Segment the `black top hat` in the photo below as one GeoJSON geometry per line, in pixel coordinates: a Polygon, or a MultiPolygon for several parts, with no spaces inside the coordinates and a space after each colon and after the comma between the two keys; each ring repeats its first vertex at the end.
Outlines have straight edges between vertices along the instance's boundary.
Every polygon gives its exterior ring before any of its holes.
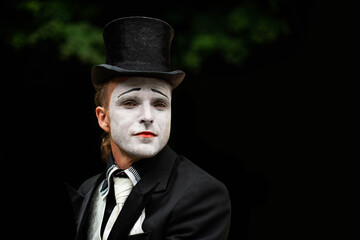
{"type": "Polygon", "coordinates": [[[185,76],[184,72],[180,70],[170,71],[170,48],[174,33],[173,28],[167,23],[158,19],[146,17],[126,17],[114,20],[110,22],[104,27],[103,34],[106,53],[106,64],[97,65],[92,68],[91,77],[94,86],[104,83],[115,77],[124,76],[140,76],[157,78],[169,81],[173,88],[177,87],[181,83],[185,76]]]}

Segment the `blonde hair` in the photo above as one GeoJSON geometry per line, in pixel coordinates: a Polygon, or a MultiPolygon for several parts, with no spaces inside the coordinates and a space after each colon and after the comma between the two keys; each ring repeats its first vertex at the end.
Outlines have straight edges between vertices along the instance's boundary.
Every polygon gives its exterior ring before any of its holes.
{"type": "MultiPolygon", "coordinates": [[[[97,85],[95,87],[95,95],[94,100],[96,107],[99,106],[104,107],[106,110],[108,107],[108,83],[103,83],[105,84],[97,85]]],[[[108,160],[109,155],[111,151],[110,135],[106,132],[105,131],[102,135],[101,148],[100,146],[101,152],[101,157],[104,162],[107,162],[108,160]]]]}

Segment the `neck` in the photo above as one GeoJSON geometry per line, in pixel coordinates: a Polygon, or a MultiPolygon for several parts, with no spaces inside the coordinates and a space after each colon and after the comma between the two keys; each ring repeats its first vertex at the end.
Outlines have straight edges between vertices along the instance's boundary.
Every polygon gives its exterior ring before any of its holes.
{"type": "Polygon", "coordinates": [[[120,169],[128,169],[132,164],[138,160],[138,159],[135,158],[130,156],[119,149],[119,148],[111,139],[111,147],[114,159],[116,163],[120,169]]]}

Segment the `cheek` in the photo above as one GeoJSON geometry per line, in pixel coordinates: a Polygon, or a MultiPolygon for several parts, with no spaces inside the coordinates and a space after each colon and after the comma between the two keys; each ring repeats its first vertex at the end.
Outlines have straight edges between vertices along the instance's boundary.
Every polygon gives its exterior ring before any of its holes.
{"type": "Polygon", "coordinates": [[[159,126],[162,132],[168,134],[170,133],[171,123],[171,114],[169,113],[165,113],[161,115],[158,119],[159,126]]]}
{"type": "Polygon", "coordinates": [[[130,114],[126,114],[120,110],[111,110],[110,108],[110,125],[111,131],[119,131],[123,132],[127,130],[128,128],[135,120],[130,114]]]}

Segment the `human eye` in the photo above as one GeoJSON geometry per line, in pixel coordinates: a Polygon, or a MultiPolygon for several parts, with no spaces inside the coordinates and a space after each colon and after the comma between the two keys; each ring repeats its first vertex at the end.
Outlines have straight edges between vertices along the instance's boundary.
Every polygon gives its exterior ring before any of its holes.
{"type": "Polygon", "coordinates": [[[130,109],[134,108],[138,106],[138,102],[134,99],[127,99],[123,101],[122,101],[121,105],[126,108],[129,109],[130,109]]]}
{"type": "Polygon", "coordinates": [[[166,109],[168,105],[166,102],[160,100],[156,100],[158,101],[155,101],[153,105],[157,110],[161,111],[166,109]]]}

